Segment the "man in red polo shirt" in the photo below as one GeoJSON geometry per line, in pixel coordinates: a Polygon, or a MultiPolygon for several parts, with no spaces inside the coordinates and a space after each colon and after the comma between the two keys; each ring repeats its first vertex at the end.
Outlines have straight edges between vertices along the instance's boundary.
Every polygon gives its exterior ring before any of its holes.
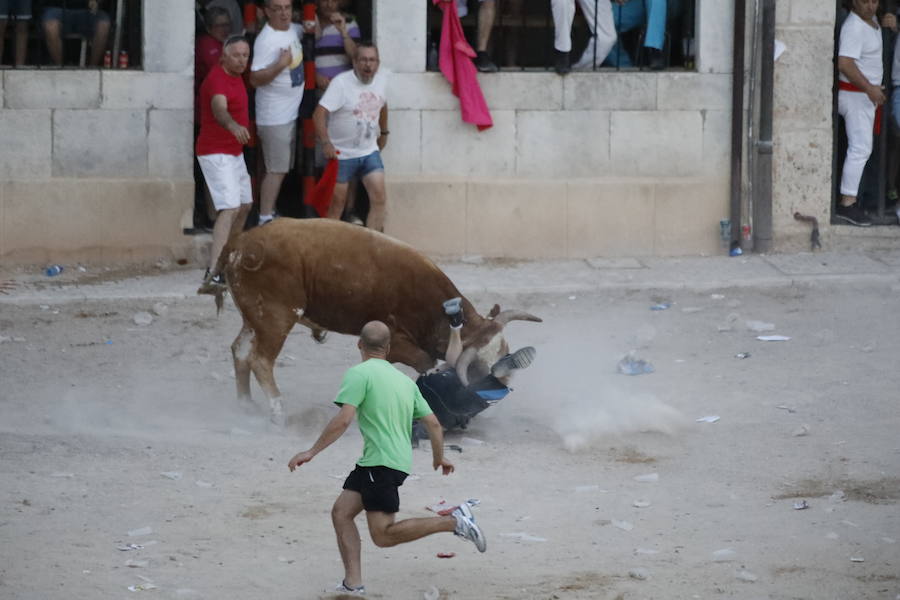
{"type": "Polygon", "coordinates": [[[214,228],[210,260],[204,279],[204,286],[224,285],[224,279],[220,273],[215,272],[219,255],[230,237],[241,231],[252,203],[251,183],[243,155],[243,146],[250,141],[249,127],[248,95],[241,75],[249,64],[250,46],[244,36],[232,36],[225,40],[220,64],[213,68],[200,87],[200,131],[196,146],[196,153],[215,207],[218,212],[214,228]]]}

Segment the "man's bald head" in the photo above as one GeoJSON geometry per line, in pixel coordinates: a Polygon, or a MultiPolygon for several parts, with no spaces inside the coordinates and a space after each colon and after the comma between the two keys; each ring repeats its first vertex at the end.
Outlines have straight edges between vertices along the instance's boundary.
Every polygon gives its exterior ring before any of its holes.
{"type": "Polygon", "coordinates": [[[390,331],[386,324],[380,321],[370,321],[363,326],[360,335],[360,348],[364,351],[371,354],[386,354],[390,343],[390,331]]]}

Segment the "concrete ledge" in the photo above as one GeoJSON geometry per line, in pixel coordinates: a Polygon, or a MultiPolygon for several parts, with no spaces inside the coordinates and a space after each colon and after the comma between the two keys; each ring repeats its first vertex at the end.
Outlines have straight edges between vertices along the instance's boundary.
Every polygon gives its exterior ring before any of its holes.
{"type": "Polygon", "coordinates": [[[172,258],[189,245],[181,229],[182,216],[193,204],[194,182],[173,183],[159,180],[55,179],[41,182],[11,181],[0,182],[0,262],[18,264],[88,260],[96,262],[134,262],[152,258],[172,258]]]}
{"type": "Polygon", "coordinates": [[[728,178],[718,177],[652,178],[607,178],[562,180],[546,179],[439,178],[429,177],[403,178],[389,176],[386,233],[409,243],[426,254],[441,257],[479,255],[489,258],[537,259],[646,256],[713,255],[721,252],[718,222],[728,214],[728,178]]]}
{"type": "Polygon", "coordinates": [[[5,104],[8,109],[37,109],[46,108],[83,109],[98,108],[100,104],[100,70],[39,70],[29,69],[4,72],[4,80],[5,104]]]}

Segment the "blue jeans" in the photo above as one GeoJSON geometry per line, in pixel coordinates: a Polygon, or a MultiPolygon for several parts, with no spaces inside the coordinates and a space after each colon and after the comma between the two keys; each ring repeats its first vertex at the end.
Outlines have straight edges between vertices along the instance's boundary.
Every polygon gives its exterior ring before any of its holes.
{"type": "Polygon", "coordinates": [[[346,183],[357,176],[364,177],[370,173],[378,171],[384,171],[384,167],[380,156],[380,152],[377,150],[372,153],[363,157],[348,159],[339,159],[339,164],[337,180],[338,183],[346,183]]]}
{"type": "MultiPolygon", "coordinates": [[[[629,0],[626,4],[620,5],[613,2],[613,21],[617,32],[622,33],[627,32],[646,24],[647,28],[644,40],[644,47],[660,50],[663,48],[667,18],[668,0],[629,0]]],[[[603,64],[609,66],[629,67],[633,66],[632,60],[618,40],[603,64]]]]}
{"type": "Polygon", "coordinates": [[[92,14],[89,10],[83,9],[77,9],[71,10],[54,7],[47,7],[43,13],[42,22],[45,23],[52,21],[57,21],[61,23],[62,29],[61,36],[64,37],[68,35],[76,34],[84,38],[93,39],[98,22],[110,22],[110,17],[106,12],[98,10],[96,14],[92,14]]]}

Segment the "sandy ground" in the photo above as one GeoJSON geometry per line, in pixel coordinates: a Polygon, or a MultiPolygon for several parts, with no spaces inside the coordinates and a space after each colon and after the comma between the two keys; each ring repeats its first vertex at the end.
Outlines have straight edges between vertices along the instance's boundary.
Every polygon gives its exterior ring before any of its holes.
{"type": "MultiPolygon", "coordinates": [[[[426,504],[480,498],[475,514],[488,536],[487,554],[448,534],[390,549],[377,549],[363,531],[364,578],[369,597],[391,599],[873,598],[900,599],[900,370],[900,323],[896,293],[887,288],[813,285],[772,291],[554,293],[470,298],[484,310],[496,301],[541,315],[545,324],[515,323],[507,328],[511,345],[536,345],[538,361],[516,377],[515,392],[475,420],[468,431],[446,437],[463,452],[449,452],[458,472],[446,478],[431,471],[427,445],[414,452],[414,474],[401,489],[401,516],[427,516],[426,504]],[[655,366],[655,372],[638,376],[616,374],[616,363],[631,349],[655,366]],[[747,320],[769,321],[789,342],[761,342],[747,320]],[[660,300],[675,302],[667,311],[649,311],[660,300]],[[456,552],[454,559],[437,559],[437,552],[456,552]],[[714,424],[695,420],[718,415],[714,424]]],[[[292,419],[285,431],[270,430],[263,406],[241,407],[235,399],[229,345],[240,327],[232,305],[218,318],[210,298],[167,300],[150,326],[135,325],[134,314],[154,307],[151,298],[0,307],[0,599],[136,598],[277,599],[325,598],[342,576],[329,517],[330,506],[362,445],[356,429],[293,475],[286,469],[288,458],[311,443],[335,409],[331,402],[343,371],[358,360],[354,339],[338,335],[317,346],[301,328],[290,336],[276,371],[292,419]],[[131,585],[156,588],[132,593],[131,585]]]]}

